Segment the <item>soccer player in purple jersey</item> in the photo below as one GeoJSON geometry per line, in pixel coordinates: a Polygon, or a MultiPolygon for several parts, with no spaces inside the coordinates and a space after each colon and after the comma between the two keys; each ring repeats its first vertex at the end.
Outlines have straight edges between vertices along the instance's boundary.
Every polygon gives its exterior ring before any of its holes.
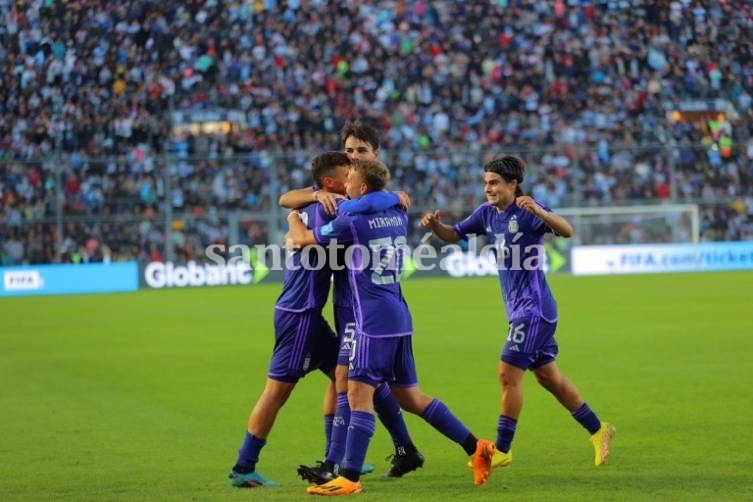
{"type": "MultiPolygon", "coordinates": [[[[336,243],[351,244],[352,258],[347,264],[354,301],[356,335],[351,348],[348,382],[348,398],[351,410],[351,418],[347,436],[345,458],[339,477],[324,484],[309,487],[307,493],[321,495],[346,495],[361,492],[360,471],[375,427],[374,392],[382,383],[387,382],[402,408],[423,418],[440,432],[460,445],[471,458],[476,486],[484,484],[488,478],[495,449],[491,441],[476,438],[450,411],[441,401],[424,393],[419,389],[412,348],[412,319],[399,283],[402,272],[402,256],[407,243],[407,215],[400,209],[393,207],[382,211],[369,214],[342,214],[331,222],[313,230],[308,229],[294,212],[289,216],[290,234],[295,244],[302,246],[336,243]]],[[[389,170],[379,161],[355,161],[350,171],[346,186],[348,195],[355,199],[382,191],[389,180],[389,170]]]]}
{"type": "MultiPolygon", "coordinates": [[[[320,369],[333,381],[339,346],[339,339],[322,316],[322,310],[328,296],[331,280],[331,270],[327,263],[318,263],[318,253],[306,253],[308,267],[301,264],[305,253],[299,252],[287,257],[284,281],[282,291],[275,305],[274,323],[275,342],[265,387],[249,417],[246,435],[236,463],[229,475],[231,485],[238,487],[280,486],[256,471],[256,465],[278,413],[290,395],[298,380],[313,370],[320,369]]],[[[343,190],[350,163],[346,155],[340,152],[327,152],[316,157],[311,165],[317,185],[329,190],[343,190]]],[[[320,204],[311,204],[299,210],[303,219],[312,229],[332,220],[320,204]]]]}
{"type": "Polygon", "coordinates": [[[574,384],[561,373],[555,362],[558,346],[554,336],[558,318],[556,302],[548,286],[543,269],[544,260],[543,235],[550,233],[569,238],[574,233],[570,223],[530,197],[523,195],[521,185],[527,167],[521,158],[509,155],[491,161],[484,166],[484,186],[487,202],[478,207],[469,217],[453,226],[441,223],[439,211],[422,216],[421,224],[444,241],[455,242],[473,235],[485,234],[490,243],[495,245],[500,281],[509,327],[499,366],[499,377],[502,388],[501,411],[498,421],[496,446],[497,452],[493,461],[493,467],[508,465],[512,460],[511,444],[522,407],[522,380],[525,370],[531,370],[539,383],[555,397],[590,434],[595,453],[595,466],[603,465],[608,457],[610,444],[615,428],[607,422],[601,422],[580,395],[574,384]]]}
{"type": "MultiPolygon", "coordinates": [[[[344,151],[351,160],[378,160],[380,149],[379,133],[376,129],[362,122],[357,120],[346,122],[340,131],[340,137],[344,151]]],[[[330,214],[336,214],[338,201],[345,198],[344,192],[338,192],[318,191],[312,187],[290,190],[279,198],[279,206],[294,209],[303,206],[313,201],[317,201],[324,205],[326,211],[330,214]]],[[[409,200],[401,197],[401,202],[409,204],[409,200]]]]}
{"type": "MultiPolygon", "coordinates": [[[[348,360],[355,329],[352,294],[349,286],[347,270],[334,270],[334,295],[333,296],[335,327],[341,341],[340,351],[336,368],[335,391],[337,402],[334,417],[330,417],[325,413],[325,428],[331,430],[330,439],[326,446],[325,460],[317,466],[299,466],[298,472],[304,479],[319,484],[333,479],[338,465],[342,463],[350,417],[350,410],[347,397],[348,360]]],[[[412,441],[398,403],[392,395],[387,385],[382,385],[375,391],[375,408],[381,421],[390,434],[395,448],[385,477],[400,477],[423,466],[424,458],[412,441]]],[[[348,121],[341,130],[340,135],[344,151],[351,160],[377,160],[379,153],[379,133],[373,127],[358,121],[348,121]]],[[[293,190],[281,196],[279,202],[281,206],[293,209],[304,206],[314,200],[323,204],[328,212],[334,214],[345,195],[343,186],[341,191],[315,190],[311,188],[293,190]]],[[[372,203],[364,206],[364,199],[345,202],[343,208],[352,213],[366,213],[376,206],[387,207],[393,204],[384,205],[385,199],[374,200],[380,193],[376,193],[369,197],[372,203]]],[[[409,207],[410,201],[405,194],[398,192],[402,206],[409,207]]],[[[370,472],[372,466],[366,466],[365,472],[370,472]]],[[[325,400],[325,410],[329,406],[325,400]]]]}

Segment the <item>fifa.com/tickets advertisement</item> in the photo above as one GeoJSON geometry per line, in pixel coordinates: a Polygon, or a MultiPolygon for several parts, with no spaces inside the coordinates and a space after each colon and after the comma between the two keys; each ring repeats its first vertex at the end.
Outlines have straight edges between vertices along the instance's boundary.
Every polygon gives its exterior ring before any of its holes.
{"type": "Polygon", "coordinates": [[[573,275],[621,274],[706,271],[716,271],[753,269],[753,242],[715,242],[713,243],[689,244],[601,246],[576,246],[572,248],[571,261],[573,275]]]}

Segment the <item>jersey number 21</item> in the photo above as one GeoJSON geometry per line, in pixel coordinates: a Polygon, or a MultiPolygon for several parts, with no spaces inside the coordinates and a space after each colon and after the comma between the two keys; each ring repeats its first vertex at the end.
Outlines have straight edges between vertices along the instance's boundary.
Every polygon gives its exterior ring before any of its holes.
{"type": "Polygon", "coordinates": [[[368,243],[369,247],[372,251],[372,259],[374,262],[372,269],[371,279],[373,284],[380,285],[384,285],[393,284],[400,281],[403,273],[403,252],[407,244],[407,240],[405,236],[396,236],[393,241],[392,237],[386,237],[369,240],[368,243]]]}

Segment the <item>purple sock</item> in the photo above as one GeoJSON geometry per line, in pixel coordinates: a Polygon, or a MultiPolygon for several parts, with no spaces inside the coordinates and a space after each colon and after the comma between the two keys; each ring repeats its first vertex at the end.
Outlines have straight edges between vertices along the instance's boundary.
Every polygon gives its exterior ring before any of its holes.
{"type": "Polygon", "coordinates": [[[369,444],[375,430],[375,417],[372,413],[357,411],[353,411],[351,414],[350,424],[348,428],[348,432],[345,456],[342,472],[344,476],[353,481],[358,481],[369,444]]]}
{"type": "Polygon", "coordinates": [[[374,406],[380,420],[383,424],[390,434],[396,449],[403,448],[412,442],[400,407],[393,395],[388,385],[383,384],[376,388],[374,396],[374,406]]]}
{"type": "Polygon", "coordinates": [[[337,407],[333,422],[332,430],[329,448],[327,453],[326,460],[335,464],[341,464],[346,450],[346,442],[348,434],[348,429],[351,417],[351,413],[346,392],[337,393],[337,407]]]}
{"type": "Polygon", "coordinates": [[[466,439],[472,434],[450,411],[443,402],[435,398],[424,411],[420,416],[441,433],[453,441],[463,446],[466,439]]]}
{"type": "Polygon", "coordinates": [[[601,428],[601,422],[595,414],[585,402],[572,414],[573,418],[577,420],[584,428],[588,430],[590,434],[594,434],[601,428]]]}
{"type": "Polygon", "coordinates": [[[500,414],[498,421],[496,446],[498,450],[504,453],[508,453],[516,430],[517,420],[500,414]]]}
{"type": "Polygon", "coordinates": [[[247,432],[243,444],[239,450],[239,455],[236,464],[250,471],[253,471],[258,460],[260,452],[266,443],[266,439],[259,438],[247,432]]]}
{"type": "Polygon", "coordinates": [[[325,414],[324,417],[325,444],[325,449],[324,454],[325,458],[329,451],[332,432],[334,416],[334,414],[325,414]]]}

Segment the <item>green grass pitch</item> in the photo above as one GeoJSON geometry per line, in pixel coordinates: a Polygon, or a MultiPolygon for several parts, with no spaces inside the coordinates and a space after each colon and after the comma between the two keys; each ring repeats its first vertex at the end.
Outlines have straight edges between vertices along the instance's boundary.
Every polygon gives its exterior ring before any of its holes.
{"type": "MultiPolygon", "coordinates": [[[[248,412],[263,386],[272,342],[272,307],[280,285],[159,291],[97,296],[42,297],[0,300],[0,500],[310,500],[294,468],[321,458],[323,446],[321,402],[325,379],[318,372],[303,380],[279,416],[258,469],[284,485],[280,489],[237,490],[228,486],[226,478],[244,434],[248,412]]],[[[560,306],[560,367],[575,383],[600,417],[615,422],[618,431],[608,466],[596,470],[586,432],[528,375],[525,381],[525,404],[514,445],[515,462],[509,468],[495,471],[486,486],[474,488],[463,451],[415,416],[408,417],[409,428],[426,461],[424,468],[399,481],[382,481],[377,474],[363,477],[366,491],[358,500],[728,500],[753,498],[753,272],[606,277],[552,277],[551,284],[560,306]]],[[[422,388],[441,398],[479,436],[495,438],[499,393],[495,369],[507,329],[496,278],[473,279],[431,279],[407,281],[403,287],[414,316],[414,346],[422,388]]],[[[379,425],[366,460],[382,472],[391,449],[388,436],[379,425]]]]}

